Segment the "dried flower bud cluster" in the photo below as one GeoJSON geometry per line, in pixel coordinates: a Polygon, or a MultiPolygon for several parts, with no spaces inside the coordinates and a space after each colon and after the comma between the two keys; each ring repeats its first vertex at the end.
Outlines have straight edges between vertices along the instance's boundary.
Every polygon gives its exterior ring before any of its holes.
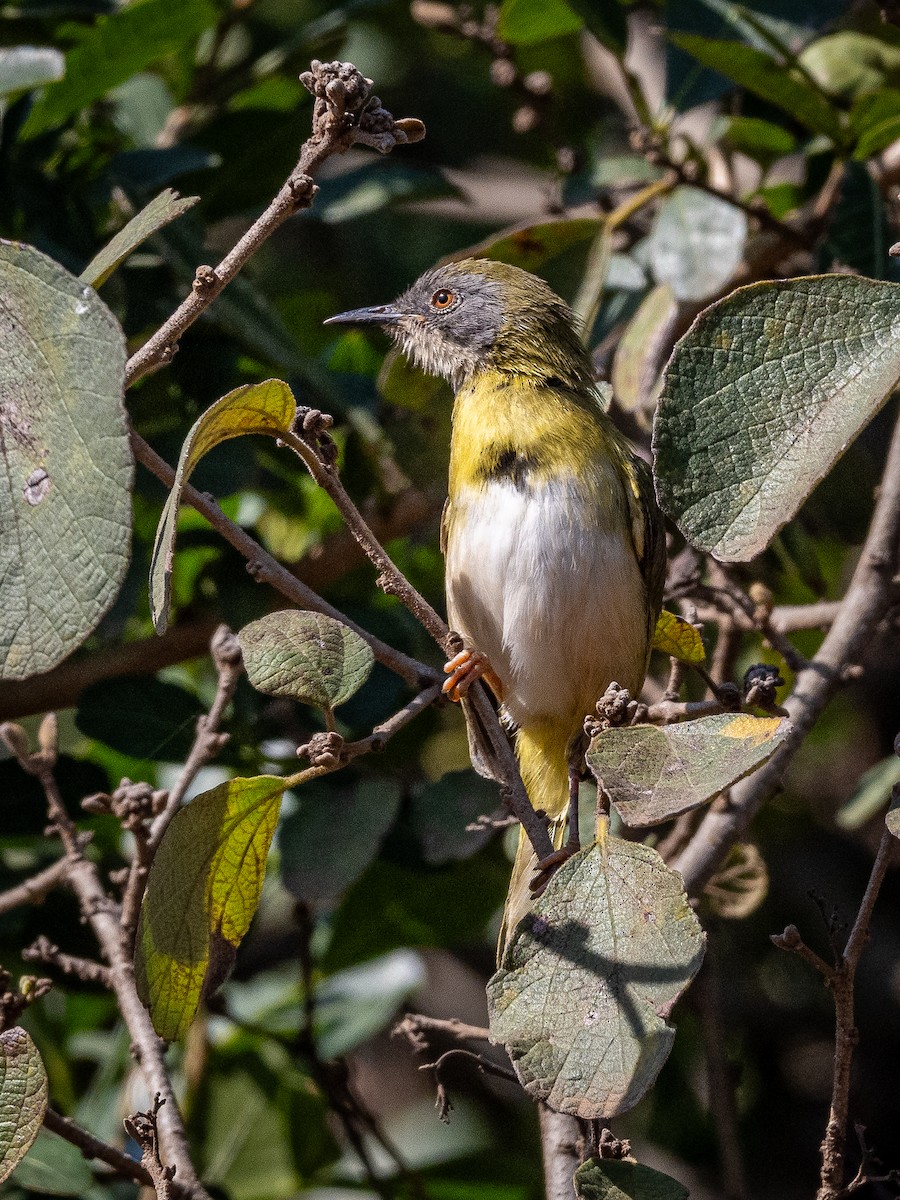
{"type": "Polygon", "coordinates": [[[339,763],[344,744],[343,736],[335,732],[320,732],[313,735],[308,743],[297,747],[297,757],[306,757],[312,766],[331,768],[336,767],[339,763]]]}
{"type": "Polygon", "coordinates": [[[350,142],[368,145],[382,153],[388,153],[395,145],[417,142],[425,136],[425,128],[422,122],[413,118],[397,120],[383,107],[379,98],[372,94],[373,81],[367,78],[351,63],[337,61],[325,63],[313,59],[310,70],[301,74],[300,81],[316,99],[312,128],[322,136],[335,121],[344,123],[351,134],[350,142]]]}

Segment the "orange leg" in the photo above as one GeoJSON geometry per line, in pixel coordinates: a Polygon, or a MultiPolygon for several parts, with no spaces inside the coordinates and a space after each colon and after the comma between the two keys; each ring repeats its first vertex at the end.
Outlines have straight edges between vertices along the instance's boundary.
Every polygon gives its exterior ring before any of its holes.
{"type": "Polygon", "coordinates": [[[453,702],[459,702],[466,694],[472,684],[480,678],[484,678],[498,699],[502,702],[503,690],[501,682],[489,665],[485,656],[475,651],[463,650],[445,664],[444,671],[448,676],[442,690],[453,702]]]}

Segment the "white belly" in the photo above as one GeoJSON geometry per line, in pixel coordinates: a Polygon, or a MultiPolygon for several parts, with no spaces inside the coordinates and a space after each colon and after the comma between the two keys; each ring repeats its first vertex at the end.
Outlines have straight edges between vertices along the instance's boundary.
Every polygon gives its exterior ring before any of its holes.
{"type": "Polygon", "coordinates": [[[519,726],[549,717],[571,721],[574,731],[612,680],[636,693],[642,685],[646,653],[645,590],[634,552],[622,532],[612,533],[600,523],[596,500],[586,500],[573,478],[563,477],[521,489],[510,479],[492,480],[454,495],[447,545],[447,589],[450,624],[473,647],[485,654],[504,686],[504,704],[510,716],[519,726]]]}

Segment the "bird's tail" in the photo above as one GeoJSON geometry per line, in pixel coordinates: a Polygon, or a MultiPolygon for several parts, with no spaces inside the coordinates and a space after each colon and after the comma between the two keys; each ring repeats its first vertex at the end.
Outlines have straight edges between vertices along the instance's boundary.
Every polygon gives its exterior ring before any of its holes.
{"type": "MultiPolygon", "coordinates": [[[[548,829],[554,848],[560,848],[564,837],[568,807],[568,751],[572,731],[561,723],[545,722],[519,729],[517,736],[516,750],[523,781],[533,808],[544,810],[550,819],[548,829]]],[[[498,946],[498,962],[502,958],[509,938],[518,923],[531,906],[530,882],[537,860],[524,829],[520,829],[519,842],[505,905],[498,946]]]]}

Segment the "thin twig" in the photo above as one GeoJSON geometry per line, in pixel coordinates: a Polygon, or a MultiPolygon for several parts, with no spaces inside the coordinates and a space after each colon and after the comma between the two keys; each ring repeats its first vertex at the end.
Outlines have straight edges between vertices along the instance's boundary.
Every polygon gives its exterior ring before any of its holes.
{"type": "Polygon", "coordinates": [[[84,982],[93,982],[111,990],[112,984],[109,969],[102,964],[82,957],[70,955],[63,952],[45,936],[40,935],[32,945],[23,949],[21,955],[24,961],[46,963],[55,966],[63,972],[74,976],[84,982]]]}
{"type": "Polygon", "coordinates": [[[150,1176],[158,1200],[174,1200],[174,1183],[175,1167],[164,1163],[160,1145],[158,1122],[159,1113],[166,1102],[158,1093],[154,1098],[152,1106],[147,1112],[138,1113],[124,1120],[125,1131],[141,1146],[142,1152],[141,1164],[150,1176]]]}
{"type": "Polygon", "coordinates": [[[853,1053],[858,1040],[854,1011],[854,993],[856,973],[863,949],[868,939],[873,908],[897,843],[893,835],[886,828],[883,833],[867,887],[839,965],[831,984],[835,1003],[836,1025],[833,1085],[828,1121],[821,1149],[822,1165],[817,1200],[836,1200],[843,1190],[844,1166],[849,1108],[849,1096],[853,1053]]]}
{"type": "MultiPolygon", "coordinates": [[[[341,70],[335,71],[314,62],[311,71],[300,78],[317,97],[311,135],[301,148],[297,164],[271,203],[215,268],[199,266],[191,292],[162,326],[127,362],[124,383],[128,388],[139,378],[171,361],[181,337],[232,280],[266,240],[290,217],[311,205],[317,190],[312,177],[328,158],[358,143],[375,145],[365,123],[371,86],[351,64],[339,64],[341,70]],[[324,84],[341,84],[343,95],[337,103],[330,87],[331,100],[324,101],[324,84]]],[[[378,147],[384,154],[397,143],[420,139],[424,134],[424,126],[407,120],[395,123],[385,114],[391,123],[378,147]]]]}
{"type": "MultiPolygon", "coordinates": [[[[146,1186],[153,1186],[153,1181],[148,1171],[141,1164],[118,1149],[103,1141],[74,1121],[48,1107],[44,1116],[44,1126],[50,1131],[77,1147],[85,1158],[104,1162],[118,1175],[146,1186]]],[[[181,1185],[181,1181],[172,1181],[171,1194],[172,1200],[191,1200],[193,1193],[181,1185]]]]}
{"type": "Polygon", "coordinates": [[[47,748],[33,754],[27,753],[8,726],[3,726],[5,739],[24,769],[37,778],[44,790],[50,821],[62,840],[69,866],[68,881],[77,898],[82,915],[91,928],[109,965],[111,986],[132,1041],[132,1051],[140,1066],[149,1090],[167,1101],[160,1120],[160,1133],[168,1160],[176,1166],[180,1184],[196,1200],[210,1200],[197,1177],[191,1158],[187,1137],[164,1059],[164,1048],[137,993],[132,961],[122,935],[118,907],[104,889],[96,866],[83,854],[83,842],[66,810],[53,771],[56,752],[47,748]]]}
{"type": "Polygon", "coordinates": [[[65,883],[69,868],[67,859],[63,858],[19,884],[0,893],[0,916],[20,906],[42,904],[50,892],[65,883]]]}
{"type": "MultiPolygon", "coordinates": [[[[189,483],[183,490],[182,500],[204,516],[213,528],[247,560],[248,568],[258,582],[266,582],[302,609],[324,613],[340,621],[352,629],[370,645],[377,660],[414,686],[421,686],[443,677],[434,669],[400,652],[371,634],[322,598],[271,555],[242,528],[227,518],[212,498],[197,491],[189,483]]],[[[174,484],[175,472],[138,434],[132,433],[132,446],[137,460],[169,488],[174,484]]]]}

